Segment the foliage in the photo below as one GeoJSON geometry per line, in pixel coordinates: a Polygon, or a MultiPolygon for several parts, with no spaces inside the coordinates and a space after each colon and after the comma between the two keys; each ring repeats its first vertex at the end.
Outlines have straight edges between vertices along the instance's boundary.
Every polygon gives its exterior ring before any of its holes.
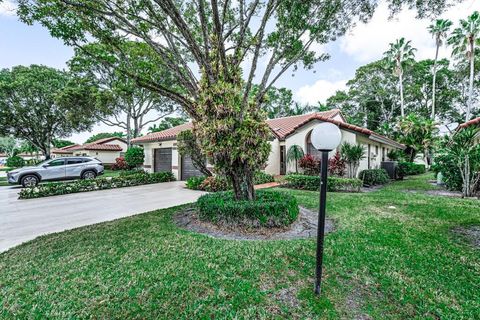
{"type": "Polygon", "coordinates": [[[115,160],[115,163],[111,166],[111,170],[125,170],[129,169],[129,166],[126,161],[124,156],[123,158],[121,155],[121,157],[117,157],[115,160]]]}
{"type": "Polygon", "coordinates": [[[75,143],[69,140],[61,139],[53,139],[52,141],[52,145],[56,148],[62,148],[68,146],[74,145],[75,143]]]}
{"type": "Polygon", "coordinates": [[[345,160],[341,158],[340,152],[337,150],[335,154],[332,158],[329,159],[328,170],[329,174],[335,176],[342,177],[345,175],[346,171],[346,164],[345,160]]]}
{"type": "MultiPolygon", "coordinates": [[[[207,177],[203,176],[204,177],[192,177],[186,180],[186,184],[187,188],[194,190],[201,190],[209,192],[214,192],[231,190],[232,186],[230,182],[224,177],[220,176],[211,176],[207,177]]],[[[254,185],[269,183],[275,181],[273,175],[266,173],[262,171],[259,171],[254,174],[254,185]]]]}
{"type": "Polygon", "coordinates": [[[102,132],[93,135],[86,140],[85,143],[91,143],[98,140],[108,138],[116,137],[120,138],[124,138],[125,136],[126,135],[122,132],[102,132]]]}
{"type": "Polygon", "coordinates": [[[390,180],[388,174],[385,169],[368,169],[366,170],[362,170],[359,175],[360,180],[364,182],[362,183],[367,186],[380,185],[388,183],[390,180]]]}
{"type": "Polygon", "coordinates": [[[15,138],[8,136],[6,137],[0,137],[0,151],[1,153],[5,153],[8,157],[14,156],[19,151],[18,148],[18,142],[15,138]]]}
{"type": "MultiPolygon", "coordinates": [[[[297,115],[301,115],[312,111],[311,106],[306,105],[302,105],[298,103],[293,100],[293,94],[291,90],[286,88],[277,88],[272,86],[267,91],[263,99],[262,108],[266,113],[268,118],[271,119],[282,117],[292,116],[297,115]]],[[[253,85],[252,90],[250,94],[253,99],[258,93],[259,85],[253,85]]]]}
{"type": "Polygon", "coordinates": [[[207,177],[203,176],[197,177],[193,176],[195,177],[191,177],[186,180],[186,186],[188,189],[195,190],[201,190],[201,186],[204,181],[207,177]]]}
{"type": "Polygon", "coordinates": [[[431,168],[431,170],[437,174],[441,173],[442,177],[442,182],[448,190],[462,191],[463,182],[461,172],[459,168],[455,163],[454,156],[444,149],[439,151],[439,153],[435,155],[434,162],[431,168]]]}
{"type": "Polygon", "coordinates": [[[43,152],[47,159],[50,157],[50,149],[52,141],[56,138],[67,136],[73,133],[90,129],[95,121],[95,117],[104,95],[100,90],[83,79],[74,78],[68,73],[44,66],[32,65],[30,67],[18,66],[8,69],[0,70],[0,133],[11,135],[28,141],[43,152]],[[72,90],[82,91],[78,98],[70,100],[66,98],[66,93],[72,90]]]}
{"type": "Polygon", "coordinates": [[[145,156],[143,148],[139,147],[131,147],[126,150],[125,157],[124,157],[126,162],[130,168],[135,168],[141,166],[144,162],[144,158],[145,156]]]}
{"type": "MultiPolygon", "coordinates": [[[[285,186],[289,188],[297,189],[314,191],[318,191],[320,187],[320,176],[315,176],[290,174],[285,177],[286,182],[285,186]]],[[[354,178],[347,178],[335,177],[329,176],[327,182],[327,190],[331,192],[359,192],[362,185],[362,181],[358,179],[354,178]]]]}
{"type": "Polygon", "coordinates": [[[27,199],[74,193],[109,189],[118,188],[163,182],[174,181],[175,179],[171,172],[158,172],[150,174],[139,172],[141,173],[131,174],[126,176],[122,176],[107,178],[99,178],[87,180],[77,180],[73,182],[63,183],[51,183],[41,184],[35,187],[22,189],[19,194],[19,199],[27,199]]]}
{"type": "Polygon", "coordinates": [[[25,164],[25,160],[19,156],[15,155],[8,158],[7,159],[5,164],[7,167],[14,168],[19,168],[24,166],[25,164]]]}
{"type": "Polygon", "coordinates": [[[397,161],[401,159],[403,155],[403,152],[397,149],[392,149],[387,152],[387,158],[391,161],[397,161]]]}
{"type": "Polygon", "coordinates": [[[302,169],[304,174],[309,175],[318,175],[320,171],[320,160],[314,156],[310,154],[305,154],[299,161],[299,165],[301,169],[302,169]]]}
{"type": "Polygon", "coordinates": [[[409,161],[413,162],[418,151],[422,151],[424,155],[425,163],[429,163],[429,155],[437,137],[438,129],[434,120],[420,117],[414,114],[409,114],[408,116],[400,120],[399,126],[402,133],[400,141],[409,147],[410,153],[409,161]]]}
{"type": "Polygon", "coordinates": [[[426,168],[424,164],[419,164],[411,162],[399,162],[398,165],[398,174],[401,178],[402,177],[410,175],[415,175],[422,174],[426,172],[426,168]]]}
{"type": "Polygon", "coordinates": [[[258,171],[256,172],[255,172],[253,180],[255,185],[262,184],[270,183],[275,181],[274,176],[263,171],[258,171]]]}
{"type": "Polygon", "coordinates": [[[286,157],[287,163],[292,163],[292,161],[295,165],[295,172],[298,173],[298,163],[301,158],[304,157],[304,152],[301,146],[297,145],[294,145],[290,146],[287,152],[286,157]]]}
{"type": "Polygon", "coordinates": [[[165,118],[161,120],[158,124],[154,124],[148,128],[149,133],[159,132],[167,129],[172,128],[185,123],[188,121],[185,117],[165,117],[165,118]]]}
{"type": "Polygon", "coordinates": [[[186,156],[190,157],[195,168],[199,170],[203,174],[206,176],[210,176],[212,175],[211,171],[207,167],[206,156],[202,151],[199,143],[195,136],[191,130],[185,130],[177,134],[177,147],[178,151],[182,156],[186,156]]]}
{"type": "Polygon", "coordinates": [[[232,192],[220,192],[201,196],[197,201],[196,205],[200,219],[218,224],[233,225],[258,228],[263,227],[271,228],[287,226],[294,222],[297,218],[299,213],[299,209],[297,201],[295,197],[271,190],[258,190],[254,201],[238,201],[232,192]]]}
{"type": "MultiPolygon", "coordinates": [[[[254,200],[253,173],[263,167],[270,151],[268,141],[271,133],[264,121],[266,116],[261,110],[268,90],[288,70],[296,70],[302,66],[310,70],[317,62],[328,59],[328,55],[314,48],[318,45],[326,44],[344,34],[359,19],[365,22],[372,16],[377,4],[358,0],[353,2],[291,1],[256,1],[248,4],[244,1],[205,2],[185,1],[129,1],[111,5],[111,1],[105,0],[75,4],[58,0],[20,0],[18,11],[21,20],[27,23],[38,22],[47,27],[54,36],[62,39],[66,44],[80,46],[97,40],[103,50],[89,54],[107,65],[114,65],[116,72],[126,75],[140,86],[176,102],[194,121],[195,134],[202,143],[202,150],[215,166],[217,171],[231,180],[237,199],[254,200]],[[133,39],[149,48],[146,56],[129,55],[128,39],[133,39]],[[168,81],[148,69],[165,71],[168,81]],[[253,81],[259,81],[258,93],[252,97],[253,81]],[[149,67],[137,69],[138,65],[149,67]]],[[[400,1],[388,0],[389,8],[392,13],[397,13],[404,4],[416,9],[420,16],[441,12],[445,8],[447,0],[438,0],[433,4],[410,0],[400,1]]]]}
{"type": "Polygon", "coordinates": [[[365,151],[364,147],[358,144],[358,145],[351,144],[345,141],[341,146],[340,152],[341,156],[344,160],[348,167],[348,172],[347,176],[350,178],[357,178],[357,173],[361,160],[365,158],[365,151]]]}

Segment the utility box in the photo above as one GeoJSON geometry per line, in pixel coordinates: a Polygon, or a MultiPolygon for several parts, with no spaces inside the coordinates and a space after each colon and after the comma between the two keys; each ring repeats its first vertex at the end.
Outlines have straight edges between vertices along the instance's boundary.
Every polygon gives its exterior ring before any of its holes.
{"type": "Polygon", "coordinates": [[[397,179],[397,167],[398,165],[396,161],[382,161],[381,164],[381,168],[385,170],[390,178],[390,179],[395,180],[397,179]]]}

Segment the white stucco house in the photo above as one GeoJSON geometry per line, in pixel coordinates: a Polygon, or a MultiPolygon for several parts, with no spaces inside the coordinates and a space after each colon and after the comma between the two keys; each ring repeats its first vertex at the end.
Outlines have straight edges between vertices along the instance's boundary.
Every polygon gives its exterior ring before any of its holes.
{"type": "Polygon", "coordinates": [[[81,145],[74,145],[52,150],[52,157],[69,156],[88,156],[96,158],[101,161],[105,164],[110,165],[115,163],[116,158],[124,155],[127,149],[127,144],[126,140],[118,137],[111,137],[109,138],[105,138],[81,145]]]}
{"type": "MultiPolygon", "coordinates": [[[[272,132],[271,149],[265,172],[275,175],[282,175],[295,170],[293,163],[287,164],[286,159],[287,150],[293,145],[300,145],[305,153],[319,156],[318,151],[314,149],[310,141],[310,133],[316,125],[322,122],[330,122],[338,125],[342,133],[342,143],[347,142],[364,145],[367,157],[361,161],[359,171],[364,169],[380,167],[381,161],[386,160],[388,151],[394,149],[405,149],[404,145],[367,129],[346,123],[345,119],[338,109],[323,112],[319,112],[300,115],[266,120],[272,132]]],[[[187,123],[163,131],[149,134],[132,140],[132,143],[143,146],[145,154],[144,169],[150,172],[163,171],[172,171],[178,180],[185,180],[192,176],[202,175],[193,166],[190,159],[180,156],[177,150],[177,143],[176,138],[177,134],[192,127],[192,123],[187,123]]],[[[332,151],[331,156],[336,152],[332,151]]]]}

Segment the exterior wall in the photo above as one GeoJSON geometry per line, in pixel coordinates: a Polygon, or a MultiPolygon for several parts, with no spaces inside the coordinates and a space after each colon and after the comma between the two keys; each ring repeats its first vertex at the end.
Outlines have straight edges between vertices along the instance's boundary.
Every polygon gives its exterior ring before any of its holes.
{"type": "Polygon", "coordinates": [[[269,174],[275,175],[279,175],[280,173],[280,143],[278,139],[274,139],[273,141],[270,141],[271,149],[267,163],[267,165],[264,171],[269,174]]]}
{"type": "Polygon", "coordinates": [[[172,172],[177,180],[180,180],[180,174],[181,170],[180,166],[181,162],[180,160],[180,156],[177,149],[177,140],[167,140],[169,141],[151,142],[140,144],[140,146],[143,146],[145,155],[144,164],[144,170],[151,173],[154,172],[154,155],[155,149],[166,148],[172,148],[172,172]]]}
{"type": "Polygon", "coordinates": [[[385,157],[388,152],[387,149],[390,150],[393,148],[386,145],[369,139],[363,136],[357,135],[356,139],[356,143],[362,145],[365,149],[365,159],[361,160],[358,172],[368,169],[376,169],[380,167],[382,160],[382,148],[385,147],[385,157]],[[369,151],[369,144],[370,146],[370,154],[369,151]],[[370,159],[370,167],[369,164],[369,157],[370,159]]]}
{"type": "MultiPolygon", "coordinates": [[[[119,152],[122,153],[122,154],[126,152],[128,148],[128,147],[127,143],[119,139],[117,139],[107,142],[107,144],[115,144],[119,145],[122,149],[123,150],[119,152]]],[[[119,155],[120,157],[120,154],[119,155]]]]}

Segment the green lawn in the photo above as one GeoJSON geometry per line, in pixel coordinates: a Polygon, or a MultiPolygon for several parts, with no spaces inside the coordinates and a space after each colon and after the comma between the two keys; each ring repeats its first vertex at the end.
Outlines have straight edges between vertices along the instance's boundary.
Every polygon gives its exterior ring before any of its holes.
{"type": "Polygon", "coordinates": [[[0,177],[0,186],[8,186],[9,184],[7,181],[7,177],[0,177]]]}
{"type": "Polygon", "coordinates": [[[119,176],[121,171],[119,170],[113,170],[105,169],[104,172],[105,173],[101,176],[99,177],[115,177],[119,176]]]}
{"type": "MultiPolygon", "coordinates": [[[[315,240],[275,241],[236,241],[218,240],[177,229],[170,220],[177,208],[157,211],[111,222],[42,237],[0,255],[0,288],[1,306],[0,319],[34,318],[136,318],[140,319],[205,318],[303,318],[347,319],[368,315],[374,319],[480,319],[480,251],[454,236],[449,230],[460,225],[480,224],[480,203],[476,201],[424,195],[424,191],[431,188],[426,182],[428,175],[394,183],[379,191],[361,194],[330,193],[327,214],[336,221],[337,230],[326,237],[324,295],[319,299],[312,294],[315,246],[315,240]]],[[[280,190],[294,194],[302,205],[315,209],[318,205],[318,192],[280,190]]]]}

